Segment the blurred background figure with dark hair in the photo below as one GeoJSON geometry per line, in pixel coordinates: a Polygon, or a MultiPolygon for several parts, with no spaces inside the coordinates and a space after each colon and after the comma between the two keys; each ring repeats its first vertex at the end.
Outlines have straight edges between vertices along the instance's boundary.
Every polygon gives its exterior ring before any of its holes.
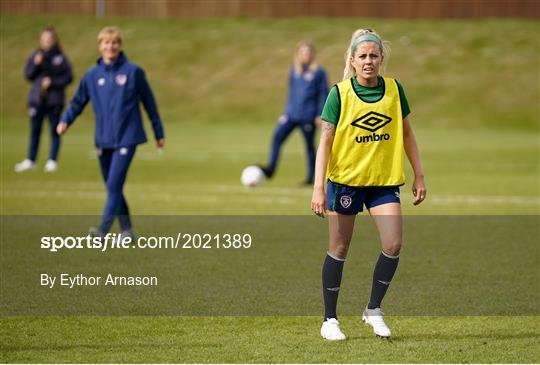
{"type": "Polygon", "coordinates": [[[31,124],[31,131],[27,158],[21,162],[15,165],[15,172],[34,171],[42,127],[44,119],[48,117],[50,125],[51,146],[47,162],[44,167],[45,172],[54,172],[58,169],[57,161],[60,144],[60,136],[55,132],[65,100],[65,88],[72,82],[72,71],[68,60],[63,53],[58,37],[53,27],[47,27],[42,30],[40,37],[40,46],[27,60],[24,71],[25,77],[33,84],[28,97],[29,113],[31,124]]]}

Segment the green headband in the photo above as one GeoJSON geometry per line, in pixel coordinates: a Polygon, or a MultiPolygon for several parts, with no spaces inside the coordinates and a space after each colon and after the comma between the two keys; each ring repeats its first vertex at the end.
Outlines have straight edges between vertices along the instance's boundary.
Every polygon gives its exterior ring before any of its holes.
{"type": "Polygon", "coordinates": [[[357,47],[361,42],[370,41],[374,42],[374,43],[378,44],[381,49],[383,48],[383,45],[380,39],[376,36],[372,34],[368,33],[355,38],[351,46],[351,55],[354,55],[355,52],[357,47]]]}

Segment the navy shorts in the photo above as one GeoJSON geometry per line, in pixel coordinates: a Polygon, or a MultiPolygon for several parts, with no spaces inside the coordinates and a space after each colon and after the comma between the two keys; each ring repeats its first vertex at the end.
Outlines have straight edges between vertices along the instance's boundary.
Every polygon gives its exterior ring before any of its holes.
{"type": "Polygon", "coordinates": [[[341,214],[350,215],[355,215],[363,210],[364,205],[369,209],[376,206],[388,203],[400,203],[400,191],[398,186],[380,187],[352,187],[345,185],[334,183],[329,180],[327,184],[327,209],[341,214]]]}

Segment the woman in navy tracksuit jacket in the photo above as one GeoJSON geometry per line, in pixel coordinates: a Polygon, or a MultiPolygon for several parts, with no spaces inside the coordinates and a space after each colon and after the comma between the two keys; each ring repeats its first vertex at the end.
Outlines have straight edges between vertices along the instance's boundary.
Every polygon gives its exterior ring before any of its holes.
{"type": "Polygon", "coordinates": [[[55,172],[57,168],[57,161],[60,144],[60,138],[56,132],[56,128],[65,102],[65,89],[72,81],[72,71],[68,60],[63,53],[55,30],[51,26],[42,30],[40,37],[40,48],[29,57],[25,65],[24,74],[26,79],[33,82],[28,97],[29,114],[31,121],[31,131],[27,156],[25,160],[15,165],[15,172],[21,172],[35,169],[35,165],[43,122],[47,116],[50,124],[51,146],[48,158],[44,168],[46,172],[55,172]]]}
{"type": "Polygon", "coordinates": [[[325,70],[315,61],[315,47],[310,41],[301,41],[298,45],[295,52],[294,64],[290,71],[289,80],[289,93],[285,112],[280,117],[274,133],[268,166],[262,166],[262,170],[269,179],[274,175],[278,161],[281,147],[294,128],[298,127],[302,132],[305,141],[307,156],[307,175],[304,184],[313,184],[315,161],[315,152],[314,139],[316,126],[320,124],[320,116],[328,94],[327,76],[325,70]]]}
{"type": "Polygon", "coordinates": [[[96,122],[95,127],[95,144],[97,148],[101,171],[107,188],[107,199],[99,228],[90,228],[90,235],[103,236],[109,231],[115,218],[118,217],[122,233],[129,236],[133,235],[127,202],[123,194],[123,188],[128,170],[138,144],[145,143],[147,139],[143,128],[139,100],[143,104],[151,121],[158,148],[162,148],[165,142],[163,128],[153,94],[142,69],[129,61],[121,50],[122,38],[120,30],[115,27],[105,27],[98,35],[99,49],[102,55],[95,66],[88,70],[81,80],[76,93],[62,117],[57,129],[58,134],[63,134],[83,110],[88,101],[92,102],[96,122]]]}

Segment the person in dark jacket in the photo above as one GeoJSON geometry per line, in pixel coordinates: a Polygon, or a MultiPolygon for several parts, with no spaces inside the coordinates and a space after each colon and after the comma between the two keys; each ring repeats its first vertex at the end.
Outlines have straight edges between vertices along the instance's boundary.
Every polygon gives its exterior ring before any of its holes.
{"type": "Polygon", "coordinates": [[[98,35],[99,50],[102,56],[94,67],[88,70],[81,80],[75,95],[63,115],[57,129],[58,134],[63,135],[83,110],[87,103],[91,100],[95,117],[95,144],[102,174],[107,190],[107,198],[100,226],[89,230],[92,236],[105,236],[109,231],[115,218],[118,218],[123,235],[133,236],[132,227],[127,202],[123,193],[123,189],[129,167],[135,153],[137,145],[147,142],[139,106],[140,101],[145,108],[152,125],[158,149],[163,148],[165,141],[163,128],[154,96],[142,68],[130,62],[122,51],[122,34],[118,28],[109,26],[102,29],[98,35]]]}
{"type": "Polygon", "coordinates": [[[286,107],[284,112],[279,118],[275,129],[271,147],[271,152],[268,165],[261,167],[266,177],[271,178],[276,171],[281,147],[292,131],[297,127],[301,130],[304,138],[307,155],[307,175],[304,184],[312,184],[314,179],[315,157],[315,148],[314,141],[316,126],[321,124],[320,116],[328,93],[327,75],[322,66],[318,65],[315,58],[315,48],[312,42],[303,40],[297,45],[294,56],[294,64],[290,70],[288,85],[289,89],[286,107]]]}
{"type": "Polygon", "coordinates": [[[43,122],[47,115],[50,123],[51,146],[48,159],[43,170],[47,172],[55,172],[58,167],[57,162],[60,145],[60,138],[56,132],[58,121],[65,102],[65,89],[72,81],[72,72],[70,64],[67,58],[63,53],[58,37],[53,27],[47,27],[42,30],[40,37],[40,46],[27,60],[24,71],[26,79],[33,83],[28,98],[28,104],[31,123],[31,131],[27,158],[21,162],[15,165],[15,172],[34,170],[43,122]]]}

